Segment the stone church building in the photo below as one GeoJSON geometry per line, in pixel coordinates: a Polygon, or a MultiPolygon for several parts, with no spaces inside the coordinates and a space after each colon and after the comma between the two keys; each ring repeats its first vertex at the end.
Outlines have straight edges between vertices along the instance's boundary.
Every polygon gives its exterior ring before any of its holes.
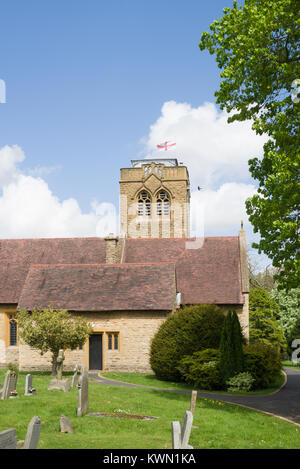
{"type": "Polygon", "coordinates": [[[109,235],[105,238],[11,239],[0,240],[0,366],[5,367],[10,363],[17,364],[21,370],[51,369],[51,354],[42,355],[19,341],[17,310],[22,309],[31,310],[36,306],[40,308],[51,306],[56,309],[66,309],[74,315],[84,316],[92,326],[93,333],[81,350],[66,351],[65,368],[70,369],[77,363],[86,365],[89,369],[146,372],[150,371],[149,354],[151,340],[160,325],[168,316],[183,305],[206,304],[218,304],[225,313],[230,309],[236,309],[245,335],[248,335],[248,301],[249,289],[245,233],[242,228],[238,236],[195,238],[189,238],[189,217],[190,189],[188,169],[175,159],[155,159],[151,160],[133,160],[131,168],[121,169],[120,186],[120,236],[109,235]]]}

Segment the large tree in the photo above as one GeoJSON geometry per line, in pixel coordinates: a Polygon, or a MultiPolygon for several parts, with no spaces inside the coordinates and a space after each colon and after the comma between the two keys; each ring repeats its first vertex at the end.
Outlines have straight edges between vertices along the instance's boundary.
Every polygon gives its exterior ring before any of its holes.
{"type": "Polygon", "coordinates": [[[57,366],[57,358],[60,349],[75,349],[76,347],[83,346],[92,330],[92,327],[88,324],[84,318],[77,317],[73,317],[65,310],[55,310],[49,307],[42,310],[36,308],[31,312],[23,310],[18,313],[17,317],[20,330],[20,336],[26,344],[40,351],[42,355],[49,351],[52,355],[52,374],[55,375],[57,366]]]}
{"type": "Polygon", "coordinates": [[[272,259],[274,266],[280,268],[278,277],[280,287],[291,288],[298,286],[300,273],[299,240],[298,234],[300,197],[299,170],[300,155],[299,150],[300,136],[299,132],[300,100],[295,89],[300,80],[300,54],[299,50],[300,34],[299,0],[245,0],[243,7],[234,1],[232,8],[223,8],[224,16],[210,24],[210,32],[203,32],[199,45],[201,50],[207,49],[211,54],[215,54],[221,73],[220,89],[215,93],[220,108],[230,112],[229,122],[251,119],[256,134],[267,134],[270,138],[264,146],[264,154],[262,159],[254,158],[249,161],[250,174],[258,183],[257,194],[246,201],[247,212],[255,232],[260,232],[260,242],[252,245],[272,259]]]}

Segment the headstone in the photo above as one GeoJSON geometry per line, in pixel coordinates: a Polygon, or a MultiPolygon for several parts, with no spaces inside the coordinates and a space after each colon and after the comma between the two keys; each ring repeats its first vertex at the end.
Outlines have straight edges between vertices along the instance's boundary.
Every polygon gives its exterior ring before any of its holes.
{"type": "Polygon", "coordinates": [[[78,381],[79,365],[76,364],[74,370],[74,374],[73,374],[71,386],[72,388],[76,386],[78,381]]]}
{"type": "Polygon", "coordinates": [[[57,378],[58,380],[62,380],[63,364],[65,358],[64,354],[64,350],[62,349],[60,349],[59,352],[57,359],[57,378]]]}
{"type": "Polygon", "coordinates": [[[2,400],[7,399],[10,397],[10,392],[16,390],[18,375],[15,371],[8,370],[5,376],[5,379],[3,387],[0,392],[1,398],[2,400]]]}
{"type": "Polygon", "coordinates": [[[24,395],[27,396],[31,396],[36,393],[32,385],[32,376],[31,374],[27,374],[26,376],[25,387],[25,391],[24,395]]]}
{"type": "Polygon", "coordinates": [[[35,415],[31,420],[28,426],[27,432],[24,445],[24,449],[37,449],[39,441],[40,434],[41,428],[41,422],[39,417],[35,415]]]}
{"type": "Polygon", "coordinates": [[[193,389],[191,396],[190,410],[193,415],[194,415],[194,412],[196,404],[197,395],[197,391],[194,391],[193,389]]]}
{"type": "Polygon", "coordinates": [[[78,383],[78,401],[77,416],[81,416],[85,414],[87,412],[88,406],[88,372],[85,366],[81,367],[81,372],[78,383]]]}
{"type": "Polygon", "coordinates": [[[48,390],[61,390],[65,392],[70,392],[71,390],[71,384],[69,379],[67,379],[59,380],[55,378],[53,379],[52,379],[49,385],[48,390]]]}
{"type": "Polygon", "coordinates": [[[60,420],[60,432],[63,433],[73,433],[72,423],[71,422],[65,415],[61,415],[60,420]]]}
{"type": "Polygon", "coordinates": [[[175,421],[172,422],[172,449],[193,449],[193,447],[188,443],[189,441],[193,420],[193,415],[191,411],[186,411],[184,415],[182,426],[180,426],[180,423],[175,421]]]}
{"type": "Polygon", "coordinates": [[[0,450],[3,449],[16,449],[17,444],[17,440],[16,429],[10,429],[0,432],[0,450]]]}

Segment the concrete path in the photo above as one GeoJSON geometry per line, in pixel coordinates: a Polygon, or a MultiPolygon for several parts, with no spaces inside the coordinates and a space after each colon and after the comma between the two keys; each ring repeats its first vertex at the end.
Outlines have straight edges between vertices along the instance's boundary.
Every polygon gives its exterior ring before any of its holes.
{"type": "MultiPolygon", "coordinates": [[[[295,423],[300,424],[300,372],[292,369],[283,369],[287,375],[287,382],[281,390],[273,394],[253,396],[240,396],[212,393],[198,392],[198,397],[201,398],[215,399],[220,401],[243,405],[258,410],[276,415],[287,419],[295,423]]],[[[191,391],[171,389],[155,388],[148,386],[135,385],[135,384],[120,382],[101,377],[95,372],[89,373],[89,377],[95,379],[100,384],[115,386],[122,386],[126,387],[150,389],[159,391],[163,391],[189,395],[191,391]]]]}

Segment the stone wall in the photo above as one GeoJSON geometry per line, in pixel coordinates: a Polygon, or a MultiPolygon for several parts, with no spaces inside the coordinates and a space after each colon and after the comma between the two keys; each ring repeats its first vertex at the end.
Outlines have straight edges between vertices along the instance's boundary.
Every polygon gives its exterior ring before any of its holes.
{"type": "MultiPolygon", "coordinates": [[[[116,371],[141,372],[151,372],[149,361],[150,344],[152,338],[162,322],[166,319],[168,312],[149,312],[129,312],[87,313],[82,315],[92,324],[94,333],[99,333],[103,334],[102,346],[103,366],[103,370],[116,371]],[[119,333],[119,350],[108,350],[108,333],[119,333]]],[[[19,366],[21,370],[44,370],[51,369],[51,355],[48,353],[43,356],[37,351],[33,350],[25,344],[20,344],[19,349],[19,366]]],[[[82,350],[70,351],[65,352],[64,370],[72,370],[76,363],[86,365],[89,369],[89,346],[87,342],[82,350]]]]}

